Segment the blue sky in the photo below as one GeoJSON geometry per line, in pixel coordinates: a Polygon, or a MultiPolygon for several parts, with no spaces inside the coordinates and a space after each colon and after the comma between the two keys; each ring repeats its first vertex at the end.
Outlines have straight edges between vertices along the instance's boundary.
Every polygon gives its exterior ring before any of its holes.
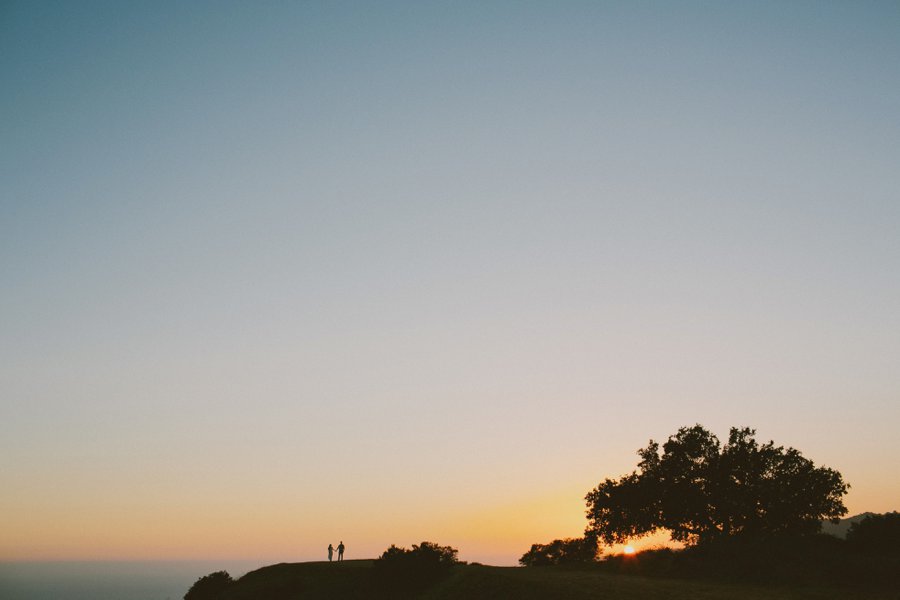
{"type": "Polygon", "coordinates": [[[314,554],[349,528],[367,552],[437,534],[468,558],[513,562],[531,543],[578,533],[584,524],[582,497],[598,480],[633,469],[637,447],[699,421],[725,437],[729,426],[745,425],[842,472],[852,485],[850,511],[898,509],[900,487],[885,476],[900,469],[900,370],[900,169],[900,7],[893,3],[74,3],[12,2],[0,9],[0,485],[13,492],[0,500],[0,524],[15,533],[0,545],[0,558],[280,556],[287,551],[314,554]],[[134,541],[151,521],[158,531],[144,547],[134,541]],[[470,524],[499,521],[483,533],[470,524]]]}

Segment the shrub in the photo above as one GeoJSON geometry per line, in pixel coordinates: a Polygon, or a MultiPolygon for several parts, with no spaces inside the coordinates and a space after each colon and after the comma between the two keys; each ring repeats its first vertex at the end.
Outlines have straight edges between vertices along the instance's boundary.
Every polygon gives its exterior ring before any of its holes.
{"type": "Polygon", "coordinates": [[[868,554],[900,554],[900,513],[895,512],[878,515],[869,515],[860,522],[851,524],[846,538],[848,545],[856,551],[868,554]]]}
{"type": "Polygon", "coordinates": [[[196,581],[184,596],[184,600],[216,600],[235,582],[227,571],[218,571],[202,577],[196,581]]]}
{"type": "Polygon", "coordinates": [[[520,564],[524,566],[543,566],[569,564],[588,564],[596,562],[599,554],[596,539],[591,537],[571,538],[553,540],[548,544],[533,544],[530,550],[519,559],[520,564]]]}
{"type": "Polygon", "coordinates": [[[410,549],[391,545],[375,562],[375,576],[379,584],[386,589],[409,590],[428,586],[446,575],[453,566],[459,563],[456,549],[449,546],[441,546],[435,543],[424,541],[410,549]]]}

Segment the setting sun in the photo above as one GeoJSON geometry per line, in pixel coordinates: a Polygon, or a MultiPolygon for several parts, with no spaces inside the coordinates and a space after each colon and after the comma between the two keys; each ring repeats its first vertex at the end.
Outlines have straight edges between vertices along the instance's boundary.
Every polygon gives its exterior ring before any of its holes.
{"type": "Polygon", "coordinates": [[[636,551],[634,547],[630,545],[626,545],[623,549],[623,554],[628,555],[633,555],[637,552],[636,551]]]}

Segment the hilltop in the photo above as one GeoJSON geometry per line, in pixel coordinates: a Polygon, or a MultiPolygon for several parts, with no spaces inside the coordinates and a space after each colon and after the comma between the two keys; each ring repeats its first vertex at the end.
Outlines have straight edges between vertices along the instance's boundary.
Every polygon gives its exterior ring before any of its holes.
{"type": "Polygon", "coordinates": [[[726,599],[735,600],[843,600],[855,598],[895,598],[895,594],[820,586],[764,586],[747,584],[647,577],[611,573],[595,568],[537,567],[498,567],[478,565],[456,565],[445,579],[426,589],[404,594],[379,592],[373,583],[373,560],[354,560],[341,563],[316,562],[276,564],[253,571],[238,579],[221,599],[226,600],[246,600],[264,598],[268,600],[295,600],[385,598],[416,598],[424,600],[478,599],[493,600],[511,599],[532,600],[551,598],[581,599],[632,600],[666,598],[670,600],[726,599]]]}

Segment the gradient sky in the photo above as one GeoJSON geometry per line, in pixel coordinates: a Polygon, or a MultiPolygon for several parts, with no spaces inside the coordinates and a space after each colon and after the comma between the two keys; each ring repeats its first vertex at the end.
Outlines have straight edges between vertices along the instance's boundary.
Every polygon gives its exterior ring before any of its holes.
{"type": "Polygon", "coordinates": [[[839,469],[853,488],[845,500],[850,512],[900,510],[900,5],[895,2],[448,2],[444,3],[6,2],[0,12],[0,560],[127,558],[244,558],[277,561],[322,559],[326,544],[345,540],[350,559],[427,539],[457,546],[463,559],[511,565],[533,543],[580,534],[585,524],[583,496],[599,481],[634,469],[637,449],[698,421],[725,438],[730,426],[755,426],[761,439],[797,447],[817,464],[839,469]]]}

